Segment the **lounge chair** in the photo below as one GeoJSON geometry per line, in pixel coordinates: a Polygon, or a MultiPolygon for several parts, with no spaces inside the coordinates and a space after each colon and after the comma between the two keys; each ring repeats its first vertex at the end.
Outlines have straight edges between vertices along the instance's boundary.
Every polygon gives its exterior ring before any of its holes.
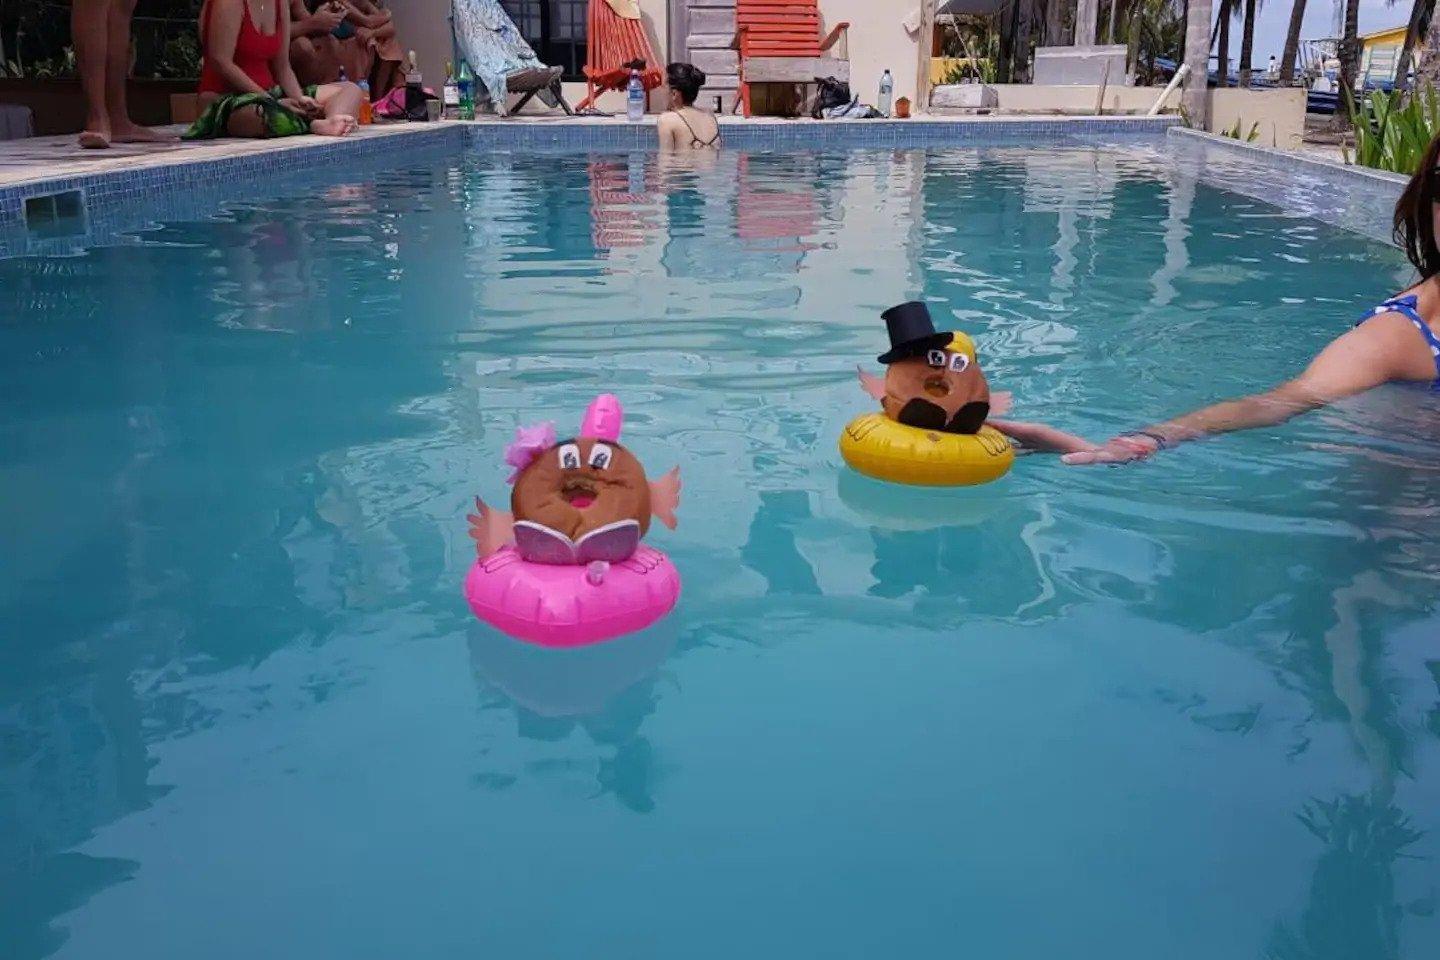
{"type": "Polygon", "coordinates": [[[737,31],[732,46],[739,51],[739,105],[746,116],[751,116],[751,85],[759,83],[812,84],[819,78],[831,77],[848,82],[849,76],[847,22],[840,22],[824,38],[820,36],[821,20],[816,0],[736,0],[737,31]],[[839,57],[827,54],[838,42],[841,48],[839,57]]]}
{"type": "Polygon", "coordinates": [[[457,47],[475,74],[478,88],[475,92],[477,101],[488,99],[502,116],[517,112],[538,94],[551,106],[559,105],[567,115],[573,112],[561,93],[561,67],[543,65],[497,0],[452,0],[452,27],[457,47]],[[507,94],[523,95],[514,107],[508,107],[507,94]]]}
{"type": "Polygon", "coordinates": [[[636,0],[590,0],[587,15],[587,61],[583,68],[587,83],[587,96],[576,108],[580,111],[593,110],[596,99],[606,91],[626,89],[632,66],[639,62],[642,82],[647,93],[662,84],[663,76],[645,31],[636,0]]]}

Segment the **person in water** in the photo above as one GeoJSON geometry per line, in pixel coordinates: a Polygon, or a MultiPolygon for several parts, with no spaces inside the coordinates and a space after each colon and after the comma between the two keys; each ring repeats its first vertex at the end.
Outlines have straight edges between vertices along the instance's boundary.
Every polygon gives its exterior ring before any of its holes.
{"type": "Polygon", "coordinates": [[[660,116],[658,123],[659,147],[663,150],[677,150],[715,148],[720,145],[720,132],[716,114],[694,105],[700,90],[706,82],[705,73],[689,63],[671,63],[666,71],[669,94],[669,109],[660,116]]]}
{"type": "Polygon", "coordinates": [[[206,0],[200,15],[200,39],[204,54],[199,89],[203,113],[184,135],[185,139],[209,139],[219,137],[277,137],[309,133],[341,137],[354,131],[362,94],[354,83],[333,83],[301,88],[290,63],[290,7],[284,0],[206,0]]]}
{"type": "Polygon", "coordinates": [[[1417,284],[1372,308],[1348,331],[1330,342],[1297,377],[1263,392],[1215,404],[1190,413],[1123,433],[1099,445],[1052,429],[1030,425],[995,423],[996,427],[1028,447],[1061,453],[1066,464],[1117,463],[1145,459],[1164,449],[1217,434],[1281,424],[1294,417],[1388,383],[1430,384],[1432,389],[1440,392],[1440,249],[1437,245],[1437,223],[1440,219],[1440,140],[1438,136],[1428,147],[1418,169],[1398,199],[1393,216],[1393,234],[1420,276],[1417,284]]]}

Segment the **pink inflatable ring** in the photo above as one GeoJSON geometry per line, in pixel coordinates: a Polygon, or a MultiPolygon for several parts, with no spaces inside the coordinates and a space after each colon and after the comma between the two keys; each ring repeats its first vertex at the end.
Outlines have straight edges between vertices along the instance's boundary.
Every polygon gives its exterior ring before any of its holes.
{"type": "Polygon", "coordinates": [[[464,593],[476,617],[505,633],[546,647],[575,647],[606,640],[650,626],[672,610],[680,593],[679,573],[664,553],[641,544],[629,558],[611,564],[599,560],[588,565],[535,563],[523,559],[512,545],[476,561],[465,578],[464,593]]]}

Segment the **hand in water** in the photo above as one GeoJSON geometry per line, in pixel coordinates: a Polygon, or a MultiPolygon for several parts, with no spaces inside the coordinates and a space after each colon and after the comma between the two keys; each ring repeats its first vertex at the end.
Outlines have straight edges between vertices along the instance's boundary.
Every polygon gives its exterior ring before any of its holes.
{"type": "Polygon", "coordinates": [[[1152,437],[1130,433],[1113,438],[1102,445],[1065,454],[1061,461],[1069,465],[1117,464],[1147,459],[1160,450],[1160,443],[1152,437]]]}

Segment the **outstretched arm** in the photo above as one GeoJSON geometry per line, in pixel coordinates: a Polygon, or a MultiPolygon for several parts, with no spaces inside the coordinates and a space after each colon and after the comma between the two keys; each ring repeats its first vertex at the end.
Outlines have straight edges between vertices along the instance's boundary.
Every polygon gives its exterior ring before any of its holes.
{"type": "Polygon", "coordinates": [[[1115,463],[1147,458],[1162,448],[1212,435],[1279,424],[1301,414],[1394,380],[1424,380],[1434,378],[1435,371],[1427,350],[1417,349],[1418,334],[1411,322],[1399,314],[1386,314],[1369,320],[1329,344],[1299,377],[1264,392],[1224,402],[1114,438],[1097,448],[1070,453],[1062,459],[1069,464],[1115,463]]]}

